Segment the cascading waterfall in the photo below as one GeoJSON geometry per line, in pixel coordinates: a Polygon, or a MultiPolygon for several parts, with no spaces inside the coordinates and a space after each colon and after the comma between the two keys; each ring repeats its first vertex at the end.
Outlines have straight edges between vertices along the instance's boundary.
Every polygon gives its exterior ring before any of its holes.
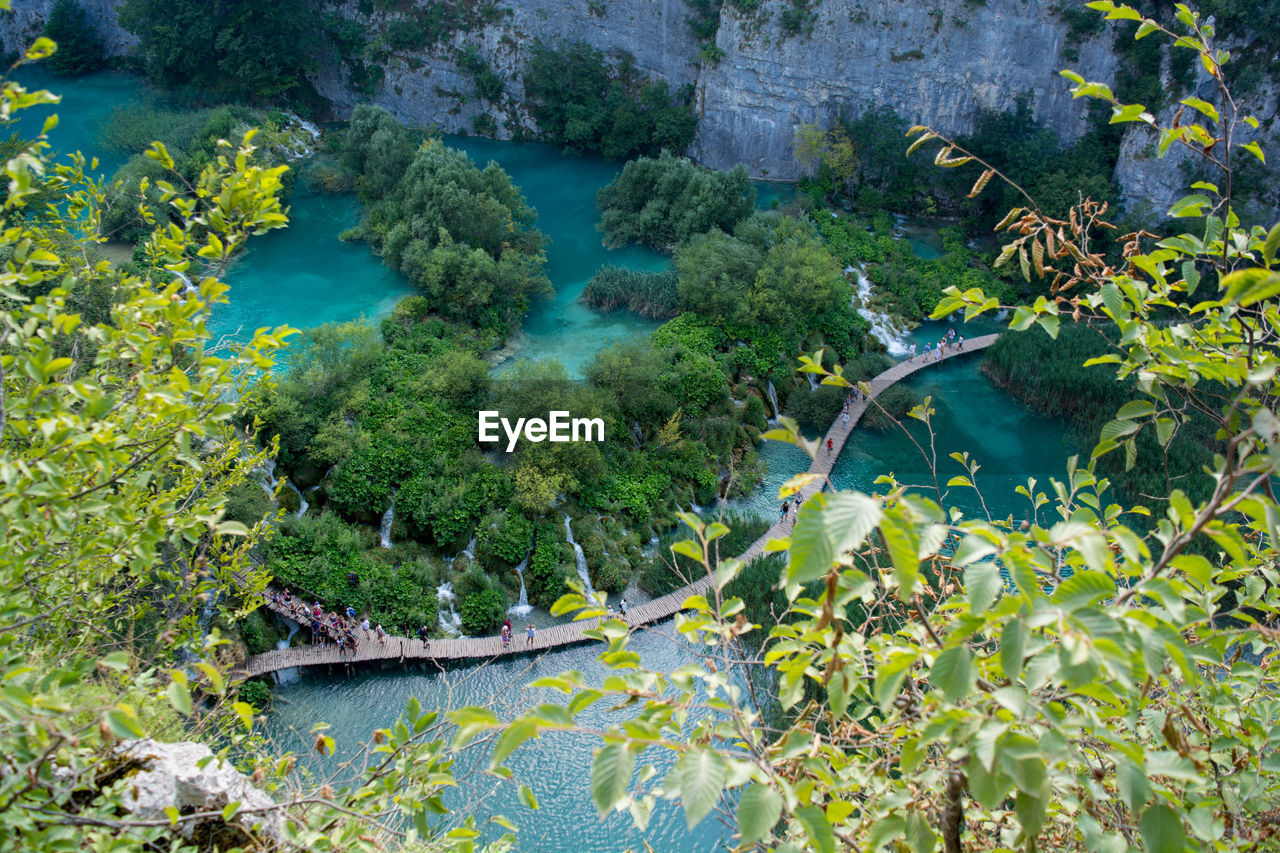
{"type": "Polygon", "coordinates": [[[527,592],[523,572],[529,560],[529,555],[526,555],[514,569],[520,578],[521,582],[518,602],[507,611],[510,615],[519,616],[524,616],[532,611],[532,607],[528,601],[527,592]]]}
{"type": "Polygon", "coordinates": [[[393,547],[391,536],[391,531],[394,520],[394,512],[395,490],[393,489],[391,495],[391,501],[389,507],[382,516],[379,533],[380,533],[380,543],[382,548],[389,549],[393,547]]]}
{"type": "Polygon", "coordinates": [[[642,433],[640,425],[637,421],[633,419],[632,426],[632,436],[635,449],[641,449],[642,433]]]}
{"type": "Polygon", "coordinates": [[[771,420],[776,420],[780,414],[775,386],[770,380],[766,380],[766,389],[769,401],[772,408],[772,413],[771,420]]]}
{"type": "Polygon", "coordinates": [[[872,285],[861,268],[850,266],[845,268],[846,275],[852,273],[856,275],[857,287],[853,302],[861,316],[871,324],[871,334],[883,343],[890,355],[901,357],[909,354],[909,346],[906,340],[907,328],[898,319],[869,307],[872,285]]]}
{"type": "Polygon", "coordinates": [[[455,608],[455,598],[452,583],[446,582],[437,587],[438,617],[438,625],[444,633],[455,636],[460,636],[462,626],[461,619],[455,608]]]}
{"type": "Polygon", "coordinates": [[[301,518],[306,512],[309,507],[309,503],[305,498],[302,492],[290,481],[286,481],[286,486],[292,490],[298,495],[299,501],[299,508],[294,515],[301,518]]]}
{"type": "Polygon", "coordinates": [[[575,552],[577,571],[585,592],[588,598],[594,599],[595,591],[591,583],[584,553],[581,547],[574,538],[569,515],[565,512],[564,517],[567,540],[572,546],[575,552]]]}
{"type": "Polygon", "coordinates": [[[274,474],[277,462],[273,459],[269,459],[264,462],[263,467],[264,476],[261,484],[268,497],[275,503],[275,496],[278,486],[278,480],[274,474]]]}

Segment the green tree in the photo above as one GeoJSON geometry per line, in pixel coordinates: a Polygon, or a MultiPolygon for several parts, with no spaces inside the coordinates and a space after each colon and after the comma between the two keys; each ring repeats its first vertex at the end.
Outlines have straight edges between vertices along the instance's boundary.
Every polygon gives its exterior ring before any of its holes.
{"type": "Polygon", "coordinates": [[[596,203],[602,218],[597,228],[603,233],[605,246],[616,247],[638,243],[663,251],[671,251],[677,243],[713,229],[729,232],[754,211],[756,192],[741,164],[729,172],[716,172],[665,151],[656,158],[641,158],[628,162],[618,177],[597,192],[596,203]]]}
{"type": "Polygon", "coordinates": [[[58,49],[47,61],[50,68],[57,74],[83,74],[100,68],[105,61],[104,49],[101,39],[82,6],[75,0],[56,0],[45,23],[43,35],[57,43],[58,49]]]}
{"type": "Polygon", "coordinates": [[[323,44],[321,21],[306,0],[282,0],[266,4],[251,0],[226,0],[212,5],[196,0],[125,0],[118,13],[119,23],[139,37],[139,46],[148,76],[165,87],[189,86],[220,96],[241,96],[265,101],[301,96],[313,91],[305,75],[318,70],[323,44]]]}

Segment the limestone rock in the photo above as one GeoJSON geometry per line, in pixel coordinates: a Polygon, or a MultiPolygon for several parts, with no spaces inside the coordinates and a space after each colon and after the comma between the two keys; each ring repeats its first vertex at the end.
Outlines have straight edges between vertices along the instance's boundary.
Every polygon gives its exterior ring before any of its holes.
{"type": "MultiPolygon", "coordinates": [[[[117,747],[118,754],[139,764],[142,769],[127,778],[124,783],[123,800],[127,809],[137,816],[147,818],[166,818],[166,808],[173,807],[184,813],[212,811],[219,812],[231,802],[240,802],[242,809],[261,809],[273,806],[274,802],[268,795],[252,785],[251,781],[228,763],[220,763],[207,746],[192,742],[164,743],[146,739],[126,742],[117,747]]],[[[282,836],[282,818],[279,811],[259,812],[240,812],[230,822],[247,828],[257,837],[278,841],[282,836]]],[[[201,824],[187,821],[179,825],[181,834],[189,838],[199,829],[215,829],[224,823],[219,815],[201,824]]]]}

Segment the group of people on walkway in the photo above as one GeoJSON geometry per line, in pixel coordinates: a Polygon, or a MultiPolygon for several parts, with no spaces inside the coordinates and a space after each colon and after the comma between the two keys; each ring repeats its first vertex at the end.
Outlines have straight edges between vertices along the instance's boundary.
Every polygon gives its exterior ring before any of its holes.
{"type": "Polygon", "coordinates": [[[380,644],[385,644],[387,635],[380,623],[372,627],[368,618],[358,618],[355,608],[348,605],[344,614],[326,612],[318,600],[309,606],[301,597],[294,597],[288,589],[278,590],[274,589],[265,593],[267,599],[287,616],[305,627],[310,627],[312,643],[320,645],[332,642],[337,645],[339,653],[355,655],[360,641],[377,639],[380,644]]]}
{"type": "MultiPolygon", "coordinates": [[[[508,650],[513,638],[513,626],[510,618],[508,617],[504,621],[501,631],[502,646],[504,651],[508,650]]],[[[530,646],[534,645],[536,634],[536,628],[532,623],[528,623],[525,630],[526,638],[526,646],[530,646]]]]}
{"type": "MultiPolygon", "coordinates": [[[[931,359],[936,362],[941,360],[947,347],[953,347],[955,351],[963,351],[965,339],[963,335],[957,335],[956,329],[952,328],[943,337],[933,344],[928,343],[924,344],[923,356],[926,363],[931,359]]],[[[913,343],[910,348],[908,361],[914,360],[917,355],[917,345],[913,343]]]]}

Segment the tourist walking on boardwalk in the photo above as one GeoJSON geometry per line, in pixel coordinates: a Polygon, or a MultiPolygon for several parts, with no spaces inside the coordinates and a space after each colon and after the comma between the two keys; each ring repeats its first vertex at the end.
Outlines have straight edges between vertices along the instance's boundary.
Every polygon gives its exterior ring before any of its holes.
{"type": "Polygon", "coordinates": [[[504,625],[501,634],[503,649],[505,652],[509,649],[511,638],[511,630],[509,625],[504,625]]]}
{"type": "Polygon", "coordinates": [[[371,636],[371,627],[369,618],[365,617],[361,622],[361,627],[367,639],[371,636]]]}
{"type": "Polygon", "coordinates": [[[382,625],[379,623],[376,627],[376,634],[381,645],[385,645],[387,636],[384,630],[382,625]]]}
{"type": "Polygon", "coordinates": [[[827,453],[831,453],[833,449],[833,443],[832,439],[828,438],[826,443],[827,447],[827,453]]]}
{"type": "Polygon", "coordinates": [[[962,350],[964,345],[964,336],[960,335],[957,342],[957,350],[962,350]]]}
{"type": "Polygon", "coordinates": [[[535,639],[535,634],[536,630],[534,625],[531,623],[527,625],[526,634],[527,639],[526,644],[528,646],[533,646],[535,639]]]}
{"type": "Polygon", "coordinates": [[[931,347],[930,343],[926,342],[924,346],[923,353],[926,362],[927,362],[931,353],[931,347]]]}
{"type": "Polygon", "coordinates": [[[781,506],[780,511],[780,521],[785,520],[788,515],[790,507],[790,503],[791,502],[784,500],[781,506]]]}
{"type": "Polygon", "coordinates": [[[424,624],[418,629],[418,633],[419,639],[425,643],[428,642],[428,627],[424,624]]]}
{"type": "Polygon", "coordinates": [[[627,614],[628,604],[627,600],[623,597],[620,602],[620,607],[621,615],[625,618],[627,614]]]}
{"type": "Polygon", "coordinates": [[[842,424],[847,430],[849,423],[849,415],[847,409],[841,415],[842,424]]]}
{"type": "Polygon", "coordinates": [[[914,360],[917,354],[917,343],[911,343],[909,351],[909,361],[914,360]]]}

